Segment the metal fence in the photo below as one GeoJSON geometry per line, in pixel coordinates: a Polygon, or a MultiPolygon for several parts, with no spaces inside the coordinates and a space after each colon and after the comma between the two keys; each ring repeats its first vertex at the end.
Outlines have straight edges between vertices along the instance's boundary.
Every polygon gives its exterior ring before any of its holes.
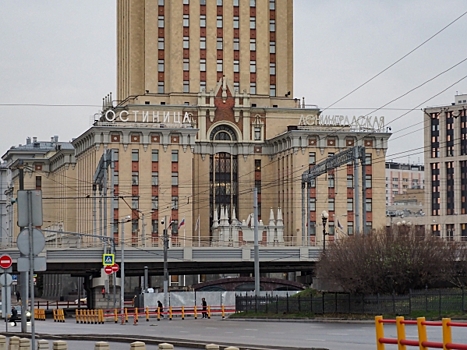
{"type": "Polygon", "coordinates": [[[464,313],[466,309],[466,294],[464,290],[424,290],[422,291],[412,291],[406,295],[354,295],[346,293],[322,293],[321,295],[304,297],[299,295],[273,296],[236,296],[236,312],[245,312],[277,314],[361,314],[376,315],[383,314],[408,315],[415,312],[428,313],[435,313],[441,316],[447,313],[464,313]]]}

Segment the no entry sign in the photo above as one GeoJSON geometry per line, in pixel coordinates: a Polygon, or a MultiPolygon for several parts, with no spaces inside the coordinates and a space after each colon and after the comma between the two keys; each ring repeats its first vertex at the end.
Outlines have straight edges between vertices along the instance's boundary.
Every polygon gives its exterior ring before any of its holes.
{"type": "Polygon", "coordinates": [[[1,256],[0,257],[0,268],[5,269],[6,269],[10,268],[13,262],[11,257],[8,255],[3,255],[1,256]]]}
{"type": "Polygon", "coordinates": [[[109,275],[113,273],[112,266],[105,266],[104,270],[106,274],[107,274],[109,275]]]}
{"type": "Polygon", "coordinates": [[[117,264],[115,264],[111,266],[112,270],[112,272],[118,272],[119,270],[119,265],[117,264]]]}

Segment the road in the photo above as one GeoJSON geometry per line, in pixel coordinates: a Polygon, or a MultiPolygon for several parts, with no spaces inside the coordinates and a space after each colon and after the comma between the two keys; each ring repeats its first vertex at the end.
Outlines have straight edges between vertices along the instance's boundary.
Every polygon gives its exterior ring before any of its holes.
{"type": "MultiPolygon", "coordinates": [[[[107,323],[103,325],[77,324],[68,319],[66,323],[55,323],[51,320],[43,321],[36,321],[36,334],[61,334],[79,337],[86,334],[110,341],[114,341],[113,337],[126,336],[145,341],[144,336],[160,342],[182,341],[193,342],[197,344],[214,343],[224,345],[278,349],[290,348],[303,349],[317,348],[335,350],[375,350],[375,330],[373,322],[338,322],[262,321],[240,320],[224,320],[215,317],[211,319],[162,320],[140,321],[139,325],[127,324],[123,325],[111,323],[107,323]]],[[[467,344],[467,332],[461,328],[453,328],[453,342],[467,344]]],[[[441,341],[441,327],[428,327],[428,340],[433,341],[441,341]]],[[[407,339],[417,339],[417,334],[416,326],[406,326],[407,339]]],[[[385,337],[396,338],[396,331],[394,325],[385,325],[385,337]]],[[[176,345],[177,349],[185,348],[190,345],[176,345]]],[[[393,347],[388,345],[389,350],[393,347]]]]}

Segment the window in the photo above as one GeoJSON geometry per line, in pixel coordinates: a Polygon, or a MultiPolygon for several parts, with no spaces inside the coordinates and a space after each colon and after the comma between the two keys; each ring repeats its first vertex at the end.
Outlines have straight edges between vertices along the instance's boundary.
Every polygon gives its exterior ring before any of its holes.
{"type": "Polygon", "coordinates": [[[160,6],[164,6],[164,0],[158,0],[158,5],[160,6]]]}
{"type": "Polygon", "coordinates": [[[365,165],[371,165],[372,163],[372,154],[370,153],[365,153],[365,165]]]}
{"type": "Polygon", "coordinates": [[[312,211],[316,211],[316,198],[310,198],[309,207],[311,208],[308,210],[312,211]]]}
{"type": "Polygon", "coordinates": [[[119,181],[119,174],[118,172],[114,172],[113,175],[113,181],[114,185],[118,185],[119,181]]]}
{"type": "Polygon", "coordinates": [[[132,185],[134,186],[139,184],[139,173],[137,172],[132,172],[132,185]]]}
{"type": "Polygon", "coordinates": [[[329,222],[328,225],[328,234],[330,235],[334,235],[335,233],[335,223],[333,222],[329,222]]]}
{"type": "Polygon", "coordinates": [[[256,73],[256,61],[250,61],[250,73],[256,73]]]}
{"type": "Polygon", "coordinates": [[[119,224],[118,219],[117,219],[113,221],[113,233],[114,235],[118,235],[119,231],[119,224]]]}
{"type": "Polygon", "coordinates": [[[179,158],[178,157],[178,150],[172,150],[171,154],[172,156],[171,160],[173,161],[171,162],[178,162],[179,158]]]}
{"type": "Polygon", "coordinates": [[[200,49],[206,49],[206,37],[200,37],[200,49]]]}
{"type": "Polygon", "coordinates": [[[270,65],[270,75],[276,75],[276,64],[273,62],[271,62],[270,65]]]}
{"type": "Polygon", "coordinates": [[[261,127],[256,126],[255,128],[254,126],[254,137],[255,141],[257,141],[261,140],[261,127]]]}
{"type": "Polygon", "coordinates": [[[188,14],[184,14],[183,17],[183,26],[185,27],[189,27],[189,16],[188,14]]]}
{"type": "Polygon", "coordinates": [[[158,60],[158,72],[164,72],[165,67],[164,66],[164,60],[158,60]]]}
{"type": "Polygon", "coordinates": [[[223,48],[223,39],[221,38],[217,38],[216,43],[217,50],[222,50],[223,48]]]}
{"type": "Polygon", "coordinates": [[[273,41],[271,41],[270,44],[270,54],[275,54],[276,52],[276,43],[273,41]]]}
{"type": "Polygon", "coordinates": [[[250,7],[255,7],[256,5],[256,0],[250,0],[250,7]]]}
{"type": "Polygon", "coordinates": [[[152,233],[156,233],[157,235],[158,231],[158,221],[157,219],[153,219],[152,221],[151,219],[152,233]]]}
{"type": "Polygon", "coordinates": [[[158,196],[152,196],[151,207],[152,205],[152,210],[158,210],[158,196]]]}
{"type": "Polygon", "coordinates": [[[177,186],[178,184],[178,173],[174,172],[173,171],[171,176],[172,182],[172,186],[177,186]]]}
{"type": "Polygon", "coordinates": [[[117,193],[115,193],[116,198],[115,196],[113,200],[113,205],[114,209],[118,209],[119,207],[119,198],[117,193]]]}
{"type": "Polygon", "coordinates": [[[250,94],[256,94],[256,83],[252,82],[250,84],[250,94]]]}
{"type": "Polygon", "coordinates": [[[269,26],[270,32],[275,32],[275,21],[276,20],[272,19],[270,21],[270,28],[269,26]]]}
{"type": "Polygon", "coordinates": [[[233,47],[235,51],[239,51],[239,38],[234,38],[233,45],[233,47]]]}
{"type": "Polygon", "coordinates": [[[347,188],[353,188],[353,175],[347,175],[347,188]]]}
{"type": "Polygon", "coordinates": [[[158,150],[154,150],[154,148],[151,153],[153,154],[151,154],[152,160],[152,162],[158,162],[158,154],[159,156],[158,150]]]}
{"type": "Polygon", "coordinates": [[[348,222],[347,225],[347,234],[349,235],[353,235],[354,233],[354,227],[353,222],[348,222]]]}
{"type": "Polygon", "coordinates": [[[165,45],[164,38],[158,38],[158,49],[160,50],[164,50],[165,45]]]}
{"type": "Polygon", "coordinates": [[[189,5],[189,0],[183,0],[183,4],[188,5],[189,5]]]}
{"type": "Polygon", "coordinates": [[[206,0],[200,0],[200,5],[206,5],[206,0]]]}
{"type": "Polygon", "coordinates": [[[206,15],[200,15],[200,26],[201,28],[205,28],[206,26],[206,15]]]}
{"type": "Polygon", "coordinates": [[[347,211],[352,212],[353,210],[353,199],[351,198],[347,198],[347,211]]]}
{"type": "Polygon", "coordinates": [[[139,209],[139,197],[132,197],[132,209],[139,209]]]}
{"type": "Polygon", "coordinates": [[[250,17],[250,29],[256,29],[256,17],[250,17]]]}
{"type": "Polygon", "coordinates": [[[270,84],[270,96],[274,97],[275,95],[276,97],[276,85],[272,84],[271,86],[270,84]]]}
{"type": "Polygon", "coordinates": [[[158,172],[152,172],[152,186],[158,186],[158,172]]]}
{"type": "Polygon", "coordinates": [[[138,219],[133,219],[132,222],[132,231],[133,233],[138,232],[139,228],[139,223],[138,219]]]}
{"type": "Polygon", "coordinates": [[[204,81],[200,81],[200,91],[205,91],[206,89],[206,82],[204,81]]]}
{"type": "Polygon", "coordinates": [[[158,16],[158,27],[160,28],[164,28],[164,16],[158,16]]]}
{"type": "Polygon", "coordinates": [[[221,60],[217,60],[217,72],[223,72],[223,61],[221,60]]]}
{"type": "Polygon", "coordinates": [[[365,184],[366,188],[372,188],[372,176],[370,175],[366,175],[365,178],[365,184]]]}
{"type": "Polygon", "coordinates": [[[334,174],[328,174],[328,188],[334,188],[335,186],[335,181],[334,174]]]}
{"type": "Polygon", "coordinates": [[[223,26],[223,17],[221,16],[217,16],[217,28],[222,28],[223,26]]]}
{"type": "Polygon", "coordinates": [[[372,210],[372,200],[371,198],[367,198],[365,203],[365,207],[367,212],[371,212],[372,210]]]}
{"type": "Polygon", "coordinates": [[[238,7],[239,5],[239,0],[233,0],[233,6],[238,7]]]}
{"type": "Polygon", "coordinates": [[[179,199],[178,201],[178,196],[172,196],[172,210],[178,210],[178,205],[179,199]]]}
{"type": "Polygon", "coordinates": [[[235,82],[233,83],[234,89],[234,91],[238,92],[239,90],[239,82],[235,82]]]}
{"type": "Polygon", "coordinates": [[[206,60],[204,59],[200,59],[200,70],[201,72],[205,72],[206,70],[206,60]]]}
{"type": "Polygon", "coordinates": [[[42,177],[40,176],[36,176],[36,189],[40,189],[42,186],[42,177]]]}
{"type": "Polygon", "coordinates": [[[132,150],[132,161],[134,162],[139,161],[139,150],[132,150]]]}
{"type": "Polygon", "coordinates": [[[256,51],[256,40],[254,39],[250,39],[250,51],[256,51]]]}
{"type": "Polygon", "coordinates": [[[184,93],[188,93],[189,91],[189,81],[185,80],[183,82],[183,91],[184,93]]]}
{"type": "Polygon", "coordinates": [[[185,71],[189,71],[189,60],[188,58],[184,58],[183,61],[183,70],[185,71]]]}
{"type": "Polygon", "coordinates": [[[275,0],[269,0],[269,9],[271,10],[275,10],[275,0]]]}
{"type": "Polygon", "coordinates": [[[234,73],[238,73],[239,71],[239,62],[238,60],[234,60],[234,65],[233,69],[234,73]]]}
{"type": "Polygon", "coordinates": [[[189,37],[183,37],[183,49],[189,49],[189,37]]]}
{"type": "Polygon", "coordinates": [[[239,18],[238,16],[234,16],[233,19],[233,27],[234,29],[238,29],[239,27],[239,18]]]}
{"type": "Polygon", "coordinates": [[[158,84],[158,93],[160,94],[164,93],[165,87],[164,88],[164,83],[163,81],[159,81],[158,84]]]}
{"type": "Polygon", "coordinates": [[[335,211],[335,199],[333,198],[329,198],[328,201],[328,211],[335,211]]]}
{"type": "Polygon", "coordinates": [[[222,6],[223,4],[223,0],[217,0],[217,6],[222,6]]]}
{"type": "Polygon", "coordinates": [[[261,171],[261,160],[259,159],[255,159],[255,171],[261,171]]]}
{"type": "Polygon", "coordinates": [[[309,165],[312,165],[316,163],[316,153],[314,152],[309,152],[309,165]]]}

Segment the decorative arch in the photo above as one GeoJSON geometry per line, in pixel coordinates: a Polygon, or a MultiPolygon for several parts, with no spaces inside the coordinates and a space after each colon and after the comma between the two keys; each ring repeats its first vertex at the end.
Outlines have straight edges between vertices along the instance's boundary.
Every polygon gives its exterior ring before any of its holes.
{"type": "Polygon", "coordinates": [[[215,124],[209,128],[208,133],[210,141],[226,141],[230,142],[232,141],[236,141],[240,139],[241,132],[235,124],[227,122],[222,122],[224,123],[219,123],[215,124]]]}

